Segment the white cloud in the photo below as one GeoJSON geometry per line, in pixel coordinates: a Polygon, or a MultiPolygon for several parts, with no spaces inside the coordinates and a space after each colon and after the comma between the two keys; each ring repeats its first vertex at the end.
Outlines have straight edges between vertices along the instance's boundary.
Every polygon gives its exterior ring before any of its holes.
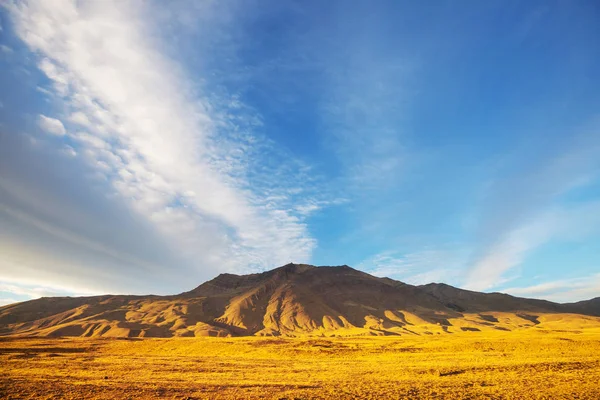
{"type": "Polygon", "coordinates": [[[50,134],[58,136],[63,136],[67,133],[63,124],[60,120],[42,115],[40,114],[38,118],[38,123],[41,129],[50,134]]]}
{"type": "Polygon", "coordinates": [[[481,215],[478,216],[479,230],[476,234],[477,239],[475,252],[465,284],[468,288],[475,290],[489,289],[500,285],[508,279],[505,274],[521,264],[529,254],[542,245],[552,240],[571,240],[575,237],[581,238],[598,228],[600,204],[592,202],[561,205],[563,197],[573,190],[594,183],[600,176],[600,146],[597,121],[592,121],[588,128],[566,133],[560,147],[536,142],[535,154],[523,154],[520,162],[507,156],[506,168],[510,172],[504,177],[500,171],[495,171],[498,177],[487,186],[481,215]]]}
{"type": "Polygon", "coordinates": [[[11,304],[19,302],[20,300],[12,298],[0,298],[0,306],[8,305],[11,304]]]}
{"type": "Polygon", "coordinates": [[[69,116],[69,121],[85,127],[90,127],[91,123],[87,116],[82,112],[78,111],[76,112],[75,112],[69,116]]]}
{"type": "Polygon", "coordinates": [[[454,284],[464,272],[465,267],[466,253],[460,246],[447,246],[442,249],[424,249],[420,251],[409,253],[403,253],[390,251],[377,254],[361,262],[357,267],[375,276],[397,279],[410,284],[425,284],[433,282],[440,282],[454,284]]]}
{"type": "Polygon", "coordinates": [[[555,208],[540,214],[534,219],[511,231],[501,240],[496,243],[483,258],[479,260],[470,271],[464,286],[473,290],[483,290],[496,287],[506,282],[505,274],[513,268],[521,264],[530,253],[540,246],[552,240],[572,241],[580,239],[598,231],[600,224],[600,202],[589,202],[569,207],[555,208]]]}
{"type": "MultiPolygon", "coordinates": [[[[177,63],[163,56],[159,50],[160,44],[150,25],[143,23],[138,4],[109,1],[100,3],[63,0],[50,3],[32,0],[9,5],[18,36],[40,57],[38,66],[52,82],[52,86],[70,116],[68,120],[80,128],[68,136],[76,145],[76,151],[100,177],[109,181],[115,194],[129,203],[130,207],[153,224],[173,250],[207,271],[231,270],[246,271],[273,267],[290,261],[307,262],[316,243],[309,233],[304,218],[324,204],[313,200],[310,187],[315,182],[307,168],[286,155],[280,158],[286,161],[274,167],[261,165],[262,158],[276,159],[278,150],[242,125],[259,126],[254,119],[246,121],[233,120],[220,102],[200,91],[190,91],[194,85],[177,63]]],[[[39,116],[46,130],[56,134],[66,134],[61,121],[39,116]]],[[[60,231],[47,226],[45,231],[65,236],[60,231]]],[[[74,155],[75,149],[69,147],[64,152],[74,155]]]]}
{"type": "MultiPolygon", "coordinates": [[[[0,281],[0,292],[10,293],[17,296],[23,296],[29,299],[33,299],[42,297],[63,296],[78,294],[76,295],[90,295],[96,293],[74,292],[72,290],[61,287],[55,287],[41,286],[22,284],[17,284],[10,282],[6,282],[0,281]]],[[[16,300],[13,302],[19,301],[23,301],[21,300],[16,300]]]]}
{"type": "Polygon", "coordinates": [[[77,153],[74,148],[68,145],[65,145],[63,148],[63,153],[68,156],[70,157],[74,157],[77,156],[77,153]]]}
{"type": "Polygon", "coordinates": [[[549,216],[538,220],[510,232],[504,240],[498,242],[490,250],[487,255],[477,262],[468,274],[464,287],[473,290],[485,290],[497,286],[503,282],[502,276],[508,271],[521,263],[529,252],[544,243],[552,237],[556,228],[554,226],[553,216],[549,216]]]}
{"type": "Polygon", "coordinates": [[[37,85],[36,90],[37,91],[44,94],[44,95],[51,96],[53,95],[51,91],[43,87],[37,85]]]}
{"type": "Polygon", "coordinates": [[[543,282],[543,283],[525,287],[512,287],[501,290],[514,296],[540,298],[558,302],[572,302],[591,299],[600,295],[600,274],[594,274],[586,277],[543,282]]]}

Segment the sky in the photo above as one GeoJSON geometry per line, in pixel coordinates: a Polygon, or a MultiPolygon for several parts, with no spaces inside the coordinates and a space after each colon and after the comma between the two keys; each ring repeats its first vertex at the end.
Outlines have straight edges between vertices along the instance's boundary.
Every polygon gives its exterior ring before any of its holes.
{"type": "Polygon", "coordinates": [[[600,8],[597,1],[342,1],[208,0],[150,1],[0,0],[0,305],[45,296],[115,293],[172,294],[187,291],[223,272],[242,274],[260,272],[292,262],[319,265],[348,265],[369,273],[415,284],[442,282],[466,289],[569,302],[600,296],[600,8]]]}

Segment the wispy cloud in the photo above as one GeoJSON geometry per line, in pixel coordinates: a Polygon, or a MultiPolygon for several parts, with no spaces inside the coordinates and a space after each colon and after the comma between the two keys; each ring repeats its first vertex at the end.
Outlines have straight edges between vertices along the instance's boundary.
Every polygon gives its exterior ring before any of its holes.
{"type": "Polygon", "coordinates": [[[48,133],[52,135],[63,136],[67,133],[63,124],[60,120],[43,115],[39,115],[38,121],[41,129],[48,133]]]}
{"type": "Polygon", "coordinates": [[[0,298],[0,306],[8,305],[10,304],[19,302],[20,300],[13,298],[0,298]]]}
{"type": "Polygon", "coordinates": [[[367,45],[371,43],[372,30],[376,31],[377,27],[369,25],[345,33],[350,35],[343,40],[353,51],[339,51],[328,49],[331,53],[327,67],[326,85],[321,105],[323,124],[331,135],[329,142],[344,169],[346,178],[362,190],[374,190],[380,192],[396,188],[406,170],[408,161],[411,157],[406,145],[405,121],[410,107],[411,94],[410,83],[415,74],[414,67],[414,60],[402,54],[402,49],[397,47],[392,55],[389,50],[367,45]]]}
{"type": "Polygon", "coordinates": [[[425,284],[433,282],[456,283],[464,273],[468,253],[459,245],[445,247],[441,249],[424,249],[418,252],[406,253],[395,251],[389,251],[377,254],[361,262],[358,267],[376,276],[397,279],[410,284],[425,284]]]}
{"type": "Polygon", "coordinates": [[[567,240],[571,237],[582,237],[590,233],[597,224],[598,206],[596,202],[582,201],[564,205],[559,200],[573,189],[593,183],[600,173],[600,144],[597,140],[597,129],[594,125],[590,131],[586,130],[561,144],[567,149],[547,152],[542,143],[537,151],[545,155],[532,157],[532,165],[518,164],[515,172],[506,179],[498,179],[489,185],[484,203],[483,213],[479,219],[478,239],[471,268],[465,283],[466,287],[477,290],[488,289],[502,284],[504,274],[522,263],[527,255],[540,246],[554,239],[567,240]]]}
{"type": "Polygon", "coordinates": [[[31,299],[43,297],[64,296],[76,294],[77,295],[88,295],[99,294],[94,292],[73,292],[73,288],[40,286],[23,284],[12,284],[9,282],[4,282],[0,281],[0,292],[11,293],[18,296],[24,296],[31,299]]]}
{"type": "Polygon", "coordinates": [[[557,232],[557,222],[554,215],[546,215],[526,225],[517,227],[511,231],[507,232],[506,236],[500,239],[489,248],[485,256],[478,260],[474,267],[470,270],[467,276],[467,280],[463,283],[464,287],[474,290],[486,290],[497,286],[505,282],[504,274],[513,268],[521,264],[527,255],[536,248],[552,238],[557,232]]]}
{"type": "MultiPolygon", "coordinates": [[[[172,249],[209,276],[219,270],[247,271],[271,267],[291,261],[304,262],[309,260],[316,243],[309,233],[304,218],[330,202],[317,197],[318,177],[310,171],[310,167],[279,151],[275,145],[260,136],[260,116],[247,114],[241,116],[223,103],[239,110],[240,103],[228,103],[198,89],[176,62],[163,56],[159,50],[156,27],[141,20],[144,5],[109,1],[101,4],[63,0],[50,3],[32,0],[8,5],[18,35],[38,57],[38,67],[50,81],[62,112],[56,118],[40,115],[40,126],[50,133],[67,136],[67,146],[62,151],[85,162],[99,184],[108,183],[112,189],[108,196],[116,196],[153,225],[172,249]],[[268,163],[278,158],[284,162],[276,165],[268,163]]],[[[38,228],[66,240],[70,237],[62,230],[38,221],[32,221],[38,228]]],[[[12,217],[25,214],[12,210],[12,217]]]]}
{"type": "Polygon", "coordinates": [[[585,300],[596,297],[600,294],[600,274],[594,274],[586,277],[543,282],[539,284],[523,287],[512,287],[504,289],[501,291],[517,296],[538,298],[542,298],[558,302],[571,302],[579,300],[585,300]]]}

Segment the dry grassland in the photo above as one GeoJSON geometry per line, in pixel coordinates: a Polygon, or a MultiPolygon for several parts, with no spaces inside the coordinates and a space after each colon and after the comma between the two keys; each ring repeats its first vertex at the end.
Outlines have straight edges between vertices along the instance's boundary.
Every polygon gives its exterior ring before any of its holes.
{"type": "Polygon", "coordinates": [[[155,398],[180,399],[252,399],[256,398],[293,399],[347,398],[468,399],[478,398],[499,399],[600,399],[600,331],[596,329],[579,331],[552,331],[531,329],[520,332],[468,332],[433,336],[341,338],[214,338],[118,339],[45,338],[27,339],[0,339],[0,399],[132,399],[155,398]]]}

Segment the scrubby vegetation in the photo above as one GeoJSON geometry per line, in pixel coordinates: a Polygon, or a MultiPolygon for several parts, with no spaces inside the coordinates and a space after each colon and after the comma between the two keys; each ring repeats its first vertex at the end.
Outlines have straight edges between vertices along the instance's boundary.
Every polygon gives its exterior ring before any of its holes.
{"type": "Polygon", "coordinates": [[[262,338],[258,337],[142,339],[38,338],[27,339],[5,338],[0,341],[0,399],[34,398],[55,399],[61,398],[113,399],[165,398],[172,399],[245,398],[302,399],[337,398],[427,398],[450,399],[479,398],[502,399],[548,399],[561,398],[600,399],[600,330],[594,328],[581,330],[571,329],[556,330],[528,329],[517,332],[465,332],[442,335],[328,338],[262,338]]]}

